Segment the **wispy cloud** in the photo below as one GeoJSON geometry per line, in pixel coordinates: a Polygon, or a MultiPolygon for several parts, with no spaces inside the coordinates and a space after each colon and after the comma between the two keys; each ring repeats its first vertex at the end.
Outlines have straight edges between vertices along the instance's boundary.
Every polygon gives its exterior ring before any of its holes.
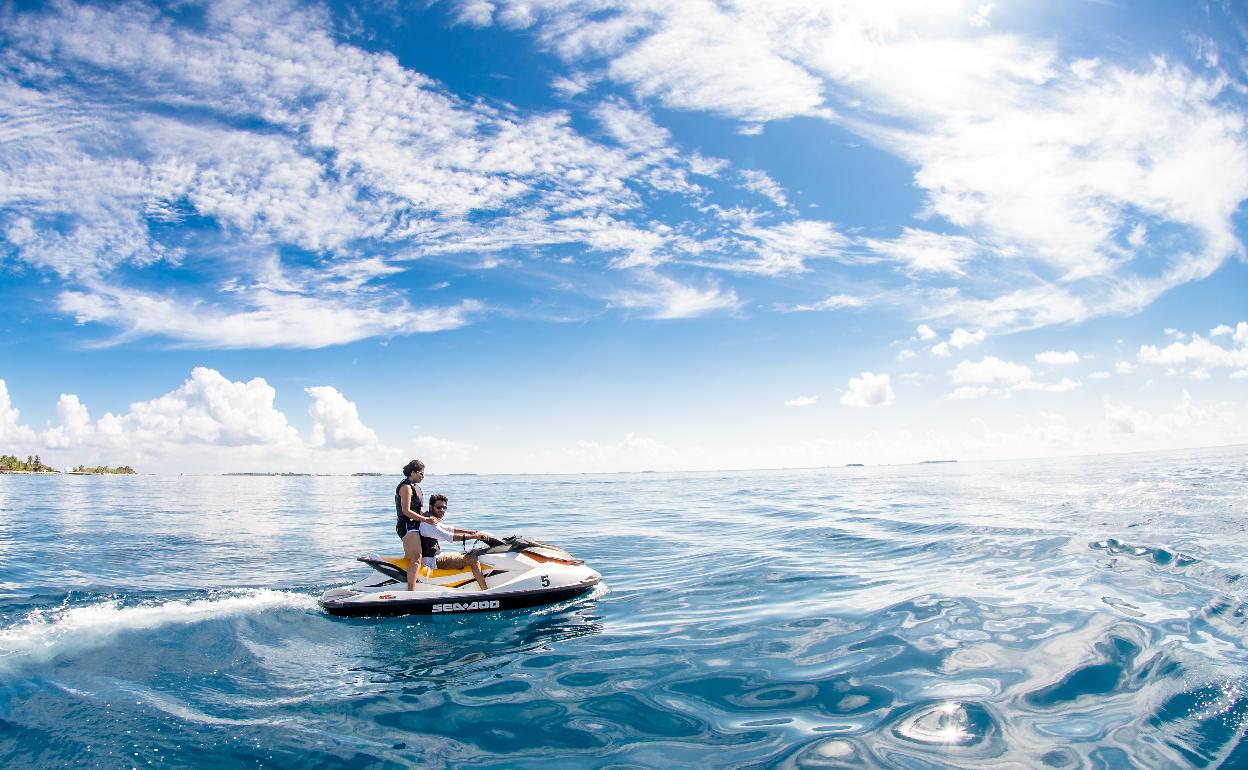
{"type": "Polygon", "coordinates": [[[341,344],[369,337],[440,331],[461,327],[485,309],[477,300],[465,300],[455,306],[414,308],[404,301],[338,300],[261,288],[238,291],[241,306],[222,306],[175,296],[159,295],[97,284],[92,292],[68,291],[58,295],[58,305],[80,323],[103,323],[122,330],[114,341],[150,336],[167,338],[173,345],[215,348],[295,347],[316,348],[341,344]]]}
{"type": "Polygon", "coordinates": [[[851,295],[839,294],[834,294],[814,303],[776,306],[778,311],[785,312],[817,312],[847,309],[860,309],[866,307],[869,303],[868,299],[851,295]]]}
{"type": "Polygon", "coordinates": [[[624,308],[649,310],[647,317],[655,319],[674,319],[695,317],[718,311],[737,311],[742,304],[732,289],[725,291],[713,284],[700,288],[651,272],[643,277],[642,287],[617,293],[612,299],[612,305],[624,308]]]}
{"type": "MultiPolygon", "coordinates": [[[[896,290],[931,323],[1008,332],[1139,310],[1174,285],[1204,278],[1242,248],[1231,219],[1248,193],[1248,142],[1243,111],[1228,98],[1233,80],[1215,69],[1195,73],[1164,57],[1126,63],[1070,56],[1057,40],[1008,30],[991,5],[829,4],[673,2],[568,4],[562,0],[467,0],[454,4],[453,18],[463,25],[521,29],[572,67],[554,85],[569,97],[555,108],[529,109],[463,97],[390,55],[354,46],[337,35],[329,8],[274,1],[209,5],[192,25],[173,12],[140,1],[117,6],[58,4],[34,11],[6,9],[0,29],[0,134],[6,142],[0,228],[17,261],[67,282],[60,305],[84,322],[118,329],[122,340],[155,333],[158,326],[109,310],[118,295],[147,297],[150,318],[169,317],[160,333],[188,345],[231,347],[239,338],[229,318],[260,322],[256,345],[298,346],[449,327],[401,310],[392,322],[375,316],[350,290],[399,283],[412,259],[439,259],[473,270],[529,271],[531,257],[575,249],[574,270],[652,270],[678,263],[687,286],[703,286],[657,315],[672,319],[740,305],[757,284],[719,292],[700,270],[725,271],[754,280],[776,279],[824,268],[895,266],[896,290]],[[914,223],[866,232],[796,216],[797,189],[788,190],[773,169],[731,166],[680,144],[658,118],[666,108],[726,116],[763,135],[769,122],[801,116],[836,123],[911,165],[921,198],[914,223]],[[255,290],[210,292],[208,285],[249,286],[257,261],[275,255],[297,298],[269,297],[255,290]],[[198,287],[156,298],[134,272],[159,265],[198,287]],[[193,316],[225,319],[222,339],[158,307],[162,300],[197,308],[193,316]],[[283,318],[340,319],[348,332],[303,334],[283,318]],[[294,274],[314,264],[338,275],[337,283],[294,274]]],[[[559,273],[559,285],[584,285],[559,273]]]]}
{"type": "MultiPolygon", "coordinates": [[[[10,115],[11,151],[6,151],[7,196],[0,204],[0,228],[20,259],[71,280],[60,305],[83,321],[122,328],[121,340],[156,332],[189,345],[232,348],[248,337],[236,330],[242,322],[258,324],[250,345],[318,346],[371,336],[455,327],[481,308],[468,302],[445,313],[381,312],[348,296],[351,290],[401,274],[403,262],[422,255],[457,256],[579,242],[623,267],[659,265],[669,237],[662,226],[629,221],[640,205],[639,187],[699,197],[666,130],[619,100],[604,102],[595,112],[614,145],[588,140],[562,112],[519,113],[457,98],[423,75],[403,68],[392,58],[339,43],[323,12],[281,2],[211,7],[198,25],[186,25],[141,2],[109,9],[67,4],[31,13],[5,12],[5,61],[30,73],[27,87],[0,81],[0,111],[10,115]],[[237,290],[237,275],[255,270],[249,259],[219,260],[221,242],[299,261],[291,246],[324,263],[323,277],[295,283],[296,298],[237,290]],[[190,274],[227,275],[231,292],[211,296],[204,281],[194,295],[156,296],[123,283],[119,268],[163,262],[190,274]],[[209,238],[168,243],[152,228],[155,222],[183,222],[189,219],[216,224],[209,238]],[[139,302],[139,316],[130,320],[117,303],[122,296],[139,302]],[[364,260],[351,255],[365,244],[373,254],[364,260]]],[[[516,16],[516,9],[463,6],[461,20],[479,24],[516,16]]],[[[703,158],[696,170],[714,170],[703,158]]]]}
{"type": "Polygon", "coordinates": [[[666,107],[732,116],[752,126],[801,114],[842,123],[917,166],[915,182],[926,195],[925,214],[966,230],[966,235],[944,235],[906,228],[898,238],[871,238],[865,243],[917,275],[964,277],[969,260],[985,263],[985,274],[939,312],[963,322],[987,316],[986,328],[1007,331],[1078,321],[1098,314],[1135,312],[1175,285],[1203,278],[1241,249],[1231,218],[1248,193],[1248,144],[1243,113],[1225,98],[1233,77],[1197,74],[1161,56],[1142,66],[1065,55],[1056,40],[989,28],[995,4],[978,4],[969,19],[964,5],[830,3],[798,9],[787,3],[721,5],[704,2],[657,4],[644,9],[625,2],[595,4],[592,10],[552,0],[502,0],[501,6],[531,8],[547,44],[568,61],[603,65],[609,78],[666,107]],[[1148,268],[1158,260],[1166,265],[1159,273],[1148,268]]]}

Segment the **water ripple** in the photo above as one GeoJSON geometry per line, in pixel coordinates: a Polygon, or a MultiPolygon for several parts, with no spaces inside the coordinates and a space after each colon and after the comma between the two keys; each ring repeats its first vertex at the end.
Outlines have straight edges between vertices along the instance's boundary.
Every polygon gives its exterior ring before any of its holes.
{"type": "Polygon", "coordinates": [[[528,534],[566,546],[603,572],[607,584],[585,599],[532,612],[444,618],[336,619],[319,612],[313,596],[358,574],[355,553],[398,551],[386,513],[393,480],[369,478],[0,478],[0,761],[12,766],[173,764],[519,768],[584,767],[1098,768],[1248,766],[1248,537],[1248,450],[1231,450],[992,464],[726,473],[547,477],[431,477],[424,487],[453,497],[463,526],[528,534]]]}

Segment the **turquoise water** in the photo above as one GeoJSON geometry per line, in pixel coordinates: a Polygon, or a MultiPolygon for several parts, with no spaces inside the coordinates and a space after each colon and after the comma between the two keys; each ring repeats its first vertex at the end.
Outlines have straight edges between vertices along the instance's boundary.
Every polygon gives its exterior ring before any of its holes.
{"type": "Polygon", "coordinates": [[[315,595],[361,576],[356,553],[398,551],[390,506],[396,478],[116,477],[0,476],[0,765],[17,767],[271,766],[350,767],[708,767],[1089,768],[1246,767],[1248,710],[1248,448],[1044,461],[728,473],[428,478],[424,490],[450,494],[452,522],[501,534],[523,533],[566,547],[602,572],[606,584],[587,599],[536,611],[412,619],[334,619],[317,609],[315,595]]]}

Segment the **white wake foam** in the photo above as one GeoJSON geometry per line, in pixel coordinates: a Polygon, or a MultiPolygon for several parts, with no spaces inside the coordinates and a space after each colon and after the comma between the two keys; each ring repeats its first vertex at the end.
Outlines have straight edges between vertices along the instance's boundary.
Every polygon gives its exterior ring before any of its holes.
{"type": "Polygon", "coordinates": [[[0,631],[0,670],[10,669],[23,662],[43,662],[67,654],[105,646],[120,633],[150,630],[172,625],[185,625],[206,621],[253,614],[272,609],[314,609],[317,601],[309,595],[265,589],[246,589],[226,595],[187,601],[168,601],[144,605],[121,607],[119,601],[108,601],[85,606],[31,611],[22,622],[0,631]]]}

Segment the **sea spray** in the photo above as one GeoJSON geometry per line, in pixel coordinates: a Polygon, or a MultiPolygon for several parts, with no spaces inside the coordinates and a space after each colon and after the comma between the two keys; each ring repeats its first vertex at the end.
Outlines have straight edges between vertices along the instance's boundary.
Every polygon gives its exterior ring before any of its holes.
{"type": "Polygon", "coordinates": [[[126,606],[118,599],[78,606],[33,610],[14,626],[0,630],[0,672],[11,670],[21,663],[50,660],[68,654],[79,653],[108,644],[117,636],[128,632],[150,630],[172,625],[183,625],[253,614],[275,609],[310,610],[316,607],[316,599],[305,594],[267,589],[240,589],[228,592],[218,592],[201,599],[165,601],[126,606]]]}

